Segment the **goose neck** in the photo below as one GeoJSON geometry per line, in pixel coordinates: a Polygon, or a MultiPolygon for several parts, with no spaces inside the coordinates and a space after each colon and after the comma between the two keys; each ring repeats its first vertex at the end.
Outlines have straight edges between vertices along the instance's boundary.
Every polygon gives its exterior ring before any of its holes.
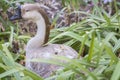
{"type": "Polygon", "coordinates": [[[37,32],[35,36],[29,40],[27,44],[27,48],[25,49],[29,50],[32,49],[36,49],[40,47],[44,44],[46,31],[46,28],[44,20],[45,19],[41,20],[43,19],[36,21],[37,27],[37,32]]]}

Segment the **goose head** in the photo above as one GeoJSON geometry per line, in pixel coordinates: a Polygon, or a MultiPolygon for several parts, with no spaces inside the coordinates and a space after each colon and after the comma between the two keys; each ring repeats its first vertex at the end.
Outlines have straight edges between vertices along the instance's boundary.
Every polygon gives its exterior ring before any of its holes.
{"type": "Polygon", "coordinates": [[[36,22],[38,20],[42,19],[42,17],[48,21],[49,23],[47,15],[44,10],[41,9],[39,4],[23,4],[25,5],[18,6],[17,11],[16,9],[16,14],[15,14],[11,17],[10,18],[11,21],[14,20],[20,19],[31,20],[34,22],[36,22]]]}
{"type": "Polygon", "coordinates": [[[42,19],[43,16],[46,16],[42,14],[43,12],[38,5],[31,4],[27,4],[22,6],[21,7],[21,15],[23,19],[32,20],[34,22],[38,21],[38,20],[42,19]]]}
{"type": "Polygon", "coordinates": [[[44,38],[45,36],[44,43],[47,43],[49,37],[50,27],[51,25],[47,16],[46,12],[42,9],[41,9],[40,5],[35,3],[36,4],[32,4],[28,3],[30,4],[26,4],[18,6],[17,11],[16,9],[16,14],[15,14],[11,17],[9,18],[11,21],[21,19],[30,20],[36,23],[38,28],[39,28],[37,32],[40,36],[39,32],[45,32],[45,34],[44,38]],[[42,25],[45,24],[44,26],[42,25]]]}

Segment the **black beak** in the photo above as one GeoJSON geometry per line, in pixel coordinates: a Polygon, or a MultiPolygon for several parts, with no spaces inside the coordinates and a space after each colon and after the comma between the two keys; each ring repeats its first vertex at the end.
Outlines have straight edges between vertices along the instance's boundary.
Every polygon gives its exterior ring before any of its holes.
{"type": "MultiPolygon", "coordinates": [[[[16,8],[16,13],[14,15],[10,16],[8,14],[9,20],[13,21],[14,20],[22,19],[21,12],[21,6],[18,6],[17,10],[16,8]]],[[[10,15],[10,12],[9,13],[10,15]]]]}

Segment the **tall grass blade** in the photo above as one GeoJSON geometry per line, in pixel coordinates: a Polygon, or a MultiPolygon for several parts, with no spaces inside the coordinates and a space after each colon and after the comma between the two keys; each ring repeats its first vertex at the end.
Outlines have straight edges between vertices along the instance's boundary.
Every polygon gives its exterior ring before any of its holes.
{"type": "Polygon", "coordinates": [[[120,78],[120,62],[119,60],[116,66],[114,71],[110,80],[119,80],[120,78]]]}

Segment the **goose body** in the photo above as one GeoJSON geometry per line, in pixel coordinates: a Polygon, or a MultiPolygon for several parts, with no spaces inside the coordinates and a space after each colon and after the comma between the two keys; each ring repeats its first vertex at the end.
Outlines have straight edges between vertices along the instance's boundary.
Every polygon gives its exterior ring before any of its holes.
{"type": "MultiPolygon", "coordinates": [[[[28,60],[35,59],[47,59],[51,60],[52,56],[55,56],[53,55],[60,57],[58,56],[63,56],[71,59],[76,58],[77,58],[78,55],[76,51],[70,47],[62,44],[49,44],[45,45],[43,44],[47,43],[49,36],[50,24],[46,13],[40,8],[38,4],[25,4],[20,7],[18,12],[20,12],[20,15],[18,15],[24,19],[31,20],[37,24],[37,32],[35,36],[28,41],[26,49],[26,62],[25,66],[29,69],[35,72],[39,75],[43,77],[43,78],[47,78],[48,77],[55,71],[60,68],[62,67],[51,64],[44,63],[38,62],[31,62],[28,60]]],[[[15,19],[14,16],[10,19],[14,20],[15,19]]]]}
{"type": "MultiPolygon", "coordinates": [[[[66,56],[68,58],[72,59],[77,57],[77,55],[76,51],[74,51],[71,47],[67,46],[60,44],[62,45],[58,44],[49,44],[46,46],[41,46],[38,50],[37,48],[35,49],[28,50],[26,53],[26,61],[27,61],[28,58],[29,60],[32,59],[40,59],[38,58],[43,59],[43,58],[46,59],[50,59],[51,61],[52,56],[56,55],[61,56],[66,56]]],[[[53,65],[45,63],[36,62],[30,63],[32,62],[26,62],[26,65],[27,68],[35,72],[41,76],[45,78],[48,77],[54,72],[58,69],[62,67],[54,65],[53,65]]]]}

